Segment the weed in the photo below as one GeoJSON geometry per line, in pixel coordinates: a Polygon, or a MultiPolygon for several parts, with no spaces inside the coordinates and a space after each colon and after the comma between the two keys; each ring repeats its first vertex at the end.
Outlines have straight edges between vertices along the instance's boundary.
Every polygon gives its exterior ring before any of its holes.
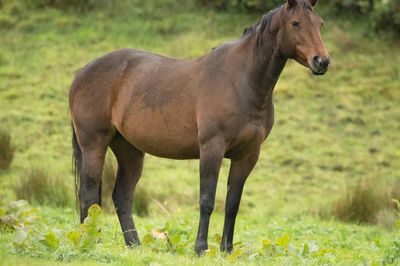
{"type": "Polygon", "coordinates": [[[67,185],[66,180],[65,180],[58,176],[50,176],[44,169],[32,167],[20,180],[20,182],[14,185],[14,190],[15,194],[18,199],[24,199],[32,203],[41,204],[45,204],[55,206],[68,206],[73,202],[72,191],[71,187],[67,185]]]}
{"type": "Polygon", "coordinates": [[[14,157],[14,148],[11,143],[11,138],[9,134],[2,131],[0,131],[0,170],[7,170],[10,166],[14,157]]]}
{"type": "Polygon", "coordinates": [[[71,241],[73,245],[83,251],[86,251],[92,248],[98,242],[100,238],[101,226],[101,210],[100,206],[96,205],[92,205],[88,211],[88,216],[85,220],[83,224],[80,225],[79,229],[70,231],[66,235],[67,239],[71,241]]]}
{"type": "Polygon", "coordinates": [[[371,180],[359,181],[354,185],[350,187],[347,187],[346,195],[335,203],[333,207],[333,214],[340,220],[347,222],[364,223],[368,224],[377,223],[377,214],[387,206],[388,196],[383,190],[378,187],[375,181],[371,180]]]}
{"type": "Polygon", "coordinates": [[[13,201],[9,203],[4,207],[0,207],[0,225],[3,225],[14,230],[26,226],[32,225],[37,218],[37,210],[29,206],[27,202],[23,200],[13,201]]]}
{"type": "Polygon", "coordinates": [[[386,265],[390,264],[391,265],[398,265],[400,262],[400,241],[398,240],[396,240],[392,242],[390,246],[385,252],[384,258],[383,260],[383,264],[386,265]]]}
{"type": "Polygon", "coordinates": [[[328,217],[332,215],[342,221],[363,224],[378,224],[388,229],[393,229],[398,218],[398,207],[396,204],[399,194],[398,182],[391,185],[384,186],[373,179],[363,181],[359,181],[352,186],[347,186],[346,193],[343,197],[339,199],[332,205],[332,209],[330,210],[321,209],[320,213],[321,217],[328,217]]]}

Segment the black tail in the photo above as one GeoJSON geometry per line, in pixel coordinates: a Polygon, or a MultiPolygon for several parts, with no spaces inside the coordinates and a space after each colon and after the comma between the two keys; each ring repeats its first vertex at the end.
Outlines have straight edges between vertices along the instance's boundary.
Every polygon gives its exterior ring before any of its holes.
{"type": "Polygon", "coordinates": [[[81,149],[77,141],[75,130],[73,124],[72,127],[72,136],[73,160],[73,164],[75,179],[75,184],[76,204],[77,208],[78,206],[78,201],[79,203],[78,196],[80,179],[82,166],[82,156],[81,149]]]}

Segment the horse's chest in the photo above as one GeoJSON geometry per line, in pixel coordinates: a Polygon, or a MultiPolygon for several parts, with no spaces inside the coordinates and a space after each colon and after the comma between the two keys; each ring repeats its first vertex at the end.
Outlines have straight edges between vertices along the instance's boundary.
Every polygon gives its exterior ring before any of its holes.
{"type": "Polygon", "coordinates": [[[250,118],[247,122],[242,124],[241,128],[233,138],[227,155],[228,158],[239,158],[247,156],[257,151],[268,136],[271,130],[273,125],[274,117],[273,111],[271,111],[257,117],[250,118]]]}

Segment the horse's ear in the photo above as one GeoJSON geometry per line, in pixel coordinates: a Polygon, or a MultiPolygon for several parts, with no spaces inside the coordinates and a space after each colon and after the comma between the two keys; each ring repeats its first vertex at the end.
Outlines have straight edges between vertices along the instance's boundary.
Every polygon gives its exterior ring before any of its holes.
{"type": "Polygon", "coordinates": [[[319,0],[310,0],[310,4],[314,7],[317,5],[318,1],[319,0]]]}
{"type": "Polygon", "coordinates": [[[287,0],[287,3],[290,8],[295,7],[297,4],[297,0],[287,0]]]}

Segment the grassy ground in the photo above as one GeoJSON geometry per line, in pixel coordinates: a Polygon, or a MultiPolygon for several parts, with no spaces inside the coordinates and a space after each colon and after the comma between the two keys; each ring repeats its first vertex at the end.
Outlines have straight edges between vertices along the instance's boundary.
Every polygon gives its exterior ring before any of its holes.
{"type": "MultiPolygon", "coordinates": [[[[333,201],[345,194],[346,185],[362,180],[377,182],[377,186],[390,187],[400,178],[400,145],[398,138],[400,127],[400,85],[399,44],[379,38],[368,38],[361,22],[327,20],[323,33],[334,64],[325,77],[312,77],[307,70],[292,62],[286,67],[275,92],[276,122],[273,132],[264,146],[258,165],[246,185],[236,231],[237,250],[244,252],[237,258],[215,253],[213,249],[222,230],[223,208],[226,189],[225,185],[229,162],[224,162],[217,193],[216,208],[210,227],[211,253],[204,258],[196,258],[193,249],[198,214],[197,209],[198,187],[197,161],[173,161],[148,156],[140,186],[150,194],[150,216],[137,218],[137,226],[142,237],[156,229],[166,229],[176,247],[171,248],[165,239],[150,240],[138,249],[125,250],[115,215],[105,215],[101,228],[101,241],[87,252],[72,248],[61,240],[61,246],[53,249],[41,244],[41,239],[28,239],[24,247],[16,247],[13,241],[15,233],[3,228],[0,235],[1,261],[7,265],[31,264],[36,265],[52,265],[70,262],[74,265],[93,265],[101,263],[126,264],[138,263],[149,264],[227,264],[232,262],[242,264],[315,264],[368,265],[381,264],[391,251],[395,233],[378,225],[364,226],[344,224],[332,219],[321,218],[319,213],[329,212],[333,201]],[[304,252],[304,246],[310,246],[314,252],[304,252]],[[276,253],[270,254],[271,247],[279,249],[276,253]],[[290,245],[285,244],[288,237],[290,245]]],[[[33,168],[45,168],[50,177],[63,180],[70,194],[71,203],[65,207],[38,206],[36,222],[30,227],[42,233],[54,231],[59,239],[78,226],[73,199],[73,176],[71,170],[70,125],[67,95],[75,71],[91,60],[109,51],[123,47],[133,47],[167,55],[185,58],[198,57],[225,40],[238,38],[245,26],[256,22],[259,16],[254,14],[222,13],[180,5],[172,1],[160,4],[155,1],[135,1],[115,3],[112,8],[105,6],[88,13],[64,12],[52,9],[29,11],[16,1],[2,7],[0,19],[0,129],[10,132],[16,151],[11,170],[0,172],[0,201],[4,205],[15,198],[12,188],[33,168]]]]}

